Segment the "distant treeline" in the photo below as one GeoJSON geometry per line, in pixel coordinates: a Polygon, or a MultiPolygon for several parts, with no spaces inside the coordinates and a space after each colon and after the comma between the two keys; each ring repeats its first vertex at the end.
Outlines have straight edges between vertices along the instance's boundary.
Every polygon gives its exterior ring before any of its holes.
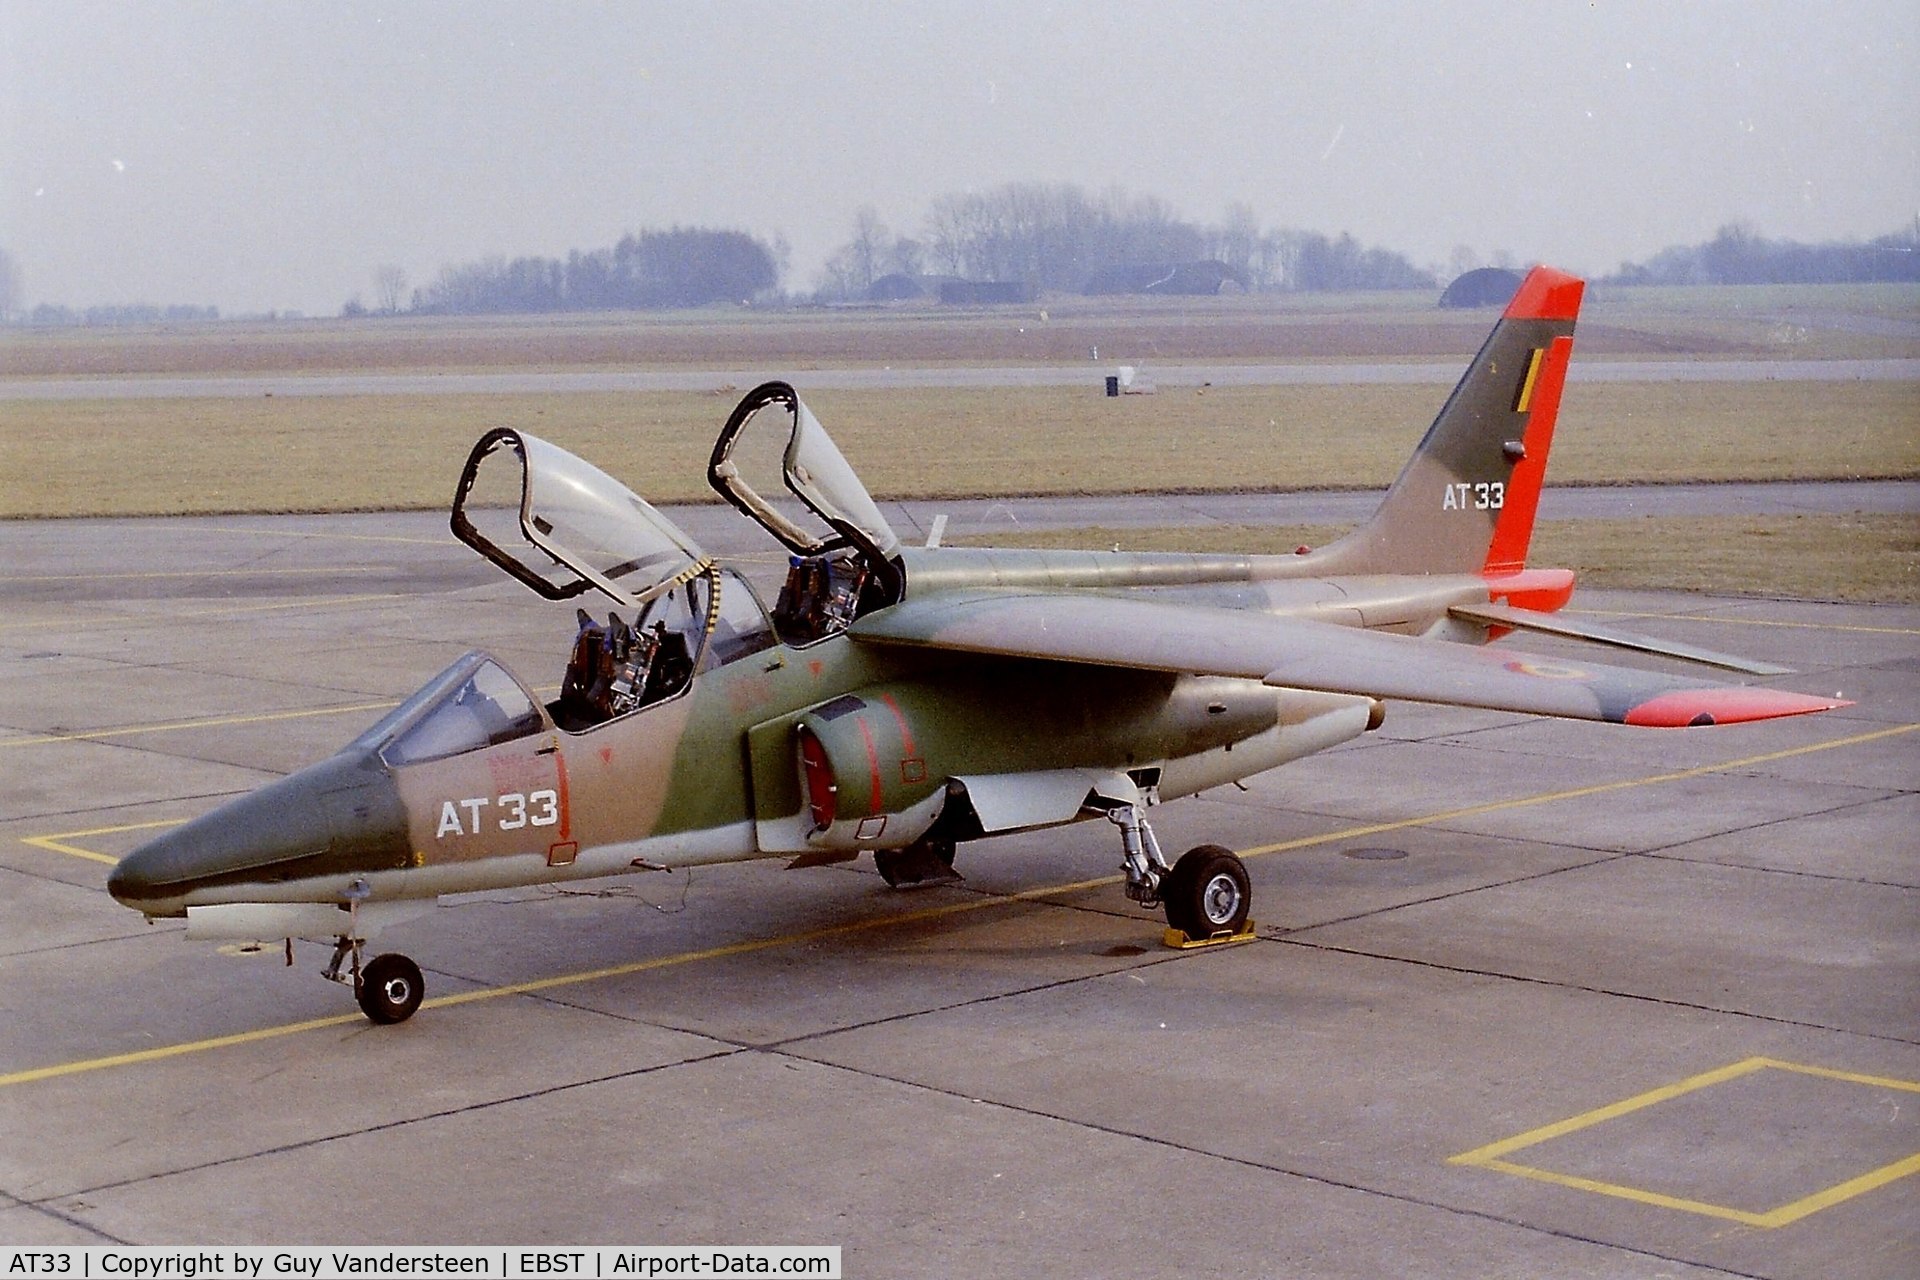
{"type": "Polygon", "coordinates": [[[1432,288],[1436,277],[1394,251],[1363,247],[1352,237],[1291,230],[1262,230],[1254,212],[1243,204],[1230,207],[1220,224],[1206,225],[1181,218],[1161,199],[1114,190],[1096,198],[1072,183],[1011,183],[987,191],[949,194],[932,202],[923,237],[894,235],[869,208],[857,213],[853,238],[829,259],[815,296],[824,301],[867,298],[878,281],[895,276],[1018,282],[1040,292],[1112,292],[1115,279],[1154,279],[1149,267],[1170,271],[1184,264],[1218,263],[1221,278],[1249,291],[1432,288]]]}
{"type": "Polygon", "coordinates": [[[1608,283],[1634,285],[1772,284],[1920,282],[1920,219],[1910,228],[1866,242],[1832,242],[1810,245],[1788,240],[1768,240],[1749,225],[1737,223],[1722,227],[1711,241],[1699,245],[1669,247],[1643,263],[1624,263],[1608,283]]]}
{"type": "Polygon", "coordinates": [[[434,282],[412,293],[411,311],[429,314],[531,313],[609,309],[668,309],[747,300],[777,287],[779,274],[774,248],[745,232],[676,226],[669,230],[631,233],[609,249],[570,253],[565,260],[538,257],[496,258],[443,268],[434,282]]]}
{"type": "MultiPolygon", "coordinates": [[[[857,214],[853,239],[833,255],[812,298],[829,302],[867,299],[877,282],[889,276],[1014,283],[1032,293],[1138,291],[1115,280],[1155,279],[1182,266],[1205,262],[1218,268],[1212,278],[1250,291],[1433,288],[1437,278],[1396,252],[1363,246],[1350,235],[1262,230],[1250,208],[1234,206],[1218,226],[1181,219],[1165,201],[1113,191],[1097,198],[1069,183],[1012,183],[988,191],[948,195],[934,202],[923,238],[895,235],[867,208],[857,214]]],[[[740,231],[677,227],[628,235],[610,249],[570,253],[567,258],[493,258],[445,267],[431,284],[413,291],[408,311],[427,314],[537,313],[605,309],[666,309],[763,298],[779,290],[783,250],[740,231]]],[[[380,306],[381,311],[398,311],[397,299],[380,306]]],[[[364,314],[364,308],[350,302],[349,314],[364,314]]]]}
{"type": "Polygon", "coordinates": [[[28,324],[52,327],[71,326],[103,326],[215,320],[219,319],[218,307],[211,306],[177,305],[161,306],[146,304],[89,307],[78,309],[60,305],[42,303],[26,312],[24,318],[28,324]]]}

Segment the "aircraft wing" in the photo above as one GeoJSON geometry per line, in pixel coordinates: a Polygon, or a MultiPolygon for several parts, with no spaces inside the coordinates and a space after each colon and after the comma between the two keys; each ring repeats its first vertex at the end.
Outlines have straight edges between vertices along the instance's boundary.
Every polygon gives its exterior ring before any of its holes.
{"type": "Polygon", "coordinates": [[[849,633],[862,642],[1252,679],[1284,687],[1657,727],[1749,721],[1833,709],[1847,702],[1774,689],[1711,683],[1653,672],[1541,657],[1254,612],[1091,594],[976,591],[913,599],[858,619],[849,633]]]}

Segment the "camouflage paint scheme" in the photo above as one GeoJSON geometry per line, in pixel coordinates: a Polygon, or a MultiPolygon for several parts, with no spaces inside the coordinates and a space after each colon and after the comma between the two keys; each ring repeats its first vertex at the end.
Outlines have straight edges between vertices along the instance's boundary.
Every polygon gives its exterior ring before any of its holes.
{"type": "MultiPolygon", "coordinates": [[[[109,880],[114,897],[149,916],[190,915],[190,936],[363,937],[379,925],[379,905],[494,887],[777,855],[802,866],[939,839],[950,843],[1149,805],[1245,777],[1367,732],[1394,698],[1669,727],[1796,714],[1842,705],[1798,694],[1478,648],[1497,633],[1527,626],[1674,654],[1679,648],[1545,617],[1568,600],[1572,574],[1526,567],[1526,553],[1572,344],[1582,282],[1542,267],[1530,274],[1370,522],[1325,548],[1295,556],[1171,555],[927,547],[877,546],[870,501],[803,488],[850,471],[784,383],[752,392],[724,433],[710,477],[725,497],[729,440],[760,406],[789,403],[797,426],[787,456],[788,486],[824,516],[834,535],[808,546],[883,558],[898,594],[871,602],[849,626],[807,643],[772,643],[717,663],[714,633],[722,596],[736,621],[764,611],[741,579],[698,559],[648,591],[705,581],[710,610],[695,639],[697,675],[676,693],[599,724],[571,730],[524,692],[494,700],[519,717],[513,736],[435,758],[395,760],[397,746],[477,683],[504,688],[485,654],[470,654],[342,753],[156,838],[124,859],[109,880]],[[795,464],[803,429],[834,466],[795,464]],[[222,923],[219,903],[250,912],[222,923]]],[[[605,565],[558,589],[549,567],[514,574],[555,598],[596,587],[635,603],[605,565]]],[[[663,527],[645,545],[697,553],[637,497],[619,499],[663,527]]],[[[546,525],[526,508],[526,537],[559,562],[546,525]]],[[[1679,655],[1739,667],[1739,660],[1694,650],[1679,655]]],[[[528,458],[560,451],[509,439],[528,458]]]]}

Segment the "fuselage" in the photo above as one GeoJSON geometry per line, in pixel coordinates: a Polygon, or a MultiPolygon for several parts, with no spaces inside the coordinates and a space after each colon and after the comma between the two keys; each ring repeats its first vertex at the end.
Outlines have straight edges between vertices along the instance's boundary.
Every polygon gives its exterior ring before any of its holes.
{"type": "MultiPolygon", "coordinates": [[[[156,917],[214,904],[379,902],[616,873],[632,869],[902,847],[931,829],[965,778],[979,807],[995,803],[996,779],[1111,774],[1144,781],[1164,800],[1240,779],[1362,733],[1379,713],[1365,698],[1270,688],[1254,681],[863,645],[843,631],[803,645],[772,642],[723,662],[703,654],[697,674],[677,693],[587,728],[569,729],[487,654],[468,654],[339,754],[158,837],[121,862],[109,884],[116,899],[156,917]],[[839,811],[824,825],[809,810],[807,765],[795,755],[796,726],[847,739],[833,773],[839,811]],[[861,705],[842,717],[832,711],[844,699],[861,705]]],[[[1463,629],[1445,618],[1449,604],[1489,599],[1489,582],[1476,576],[1312,579],[1312,558],[917,549],[902,554],[910,593],[1029,587],[1123,593],[1417,633],[1463,629]]],[[[1064,790],[1059,801],[976,823],[975,837],[1091,815],[1064,790]]],[[[722,592],[745,590],[730,576],[722,592]]]]}

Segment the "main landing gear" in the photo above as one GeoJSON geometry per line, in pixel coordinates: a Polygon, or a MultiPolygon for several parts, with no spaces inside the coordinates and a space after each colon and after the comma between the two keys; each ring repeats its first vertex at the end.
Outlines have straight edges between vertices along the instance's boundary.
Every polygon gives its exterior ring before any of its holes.
{"type": "Polygon", "coordinates": [[[1188,851],[1170,866],[1166,861],[1139,804],[1111,807],[1106,816],[1121,830],[1127,896],[1146,908],[1163,907],[1168,925],[1167,945],[1186,947],[1247,940],[1254,935],[1250,919],[1251,883],[1243,861],[1230,850],[1218,845],[1202,845],[1188,851]]]}
{"type": "Polygon", "coordinates": [[[424,982],[420,969],[409,957],[398,953],[381,954],[363,965],[361,961],[362,940],[343,935],[337,939],[332,959],[322,975],[328,979],[353,987],[358,1005],[369,1020],[377,1025],[391,1025],[405,1021],[418,1009],[424,994],[424,982]]]}

